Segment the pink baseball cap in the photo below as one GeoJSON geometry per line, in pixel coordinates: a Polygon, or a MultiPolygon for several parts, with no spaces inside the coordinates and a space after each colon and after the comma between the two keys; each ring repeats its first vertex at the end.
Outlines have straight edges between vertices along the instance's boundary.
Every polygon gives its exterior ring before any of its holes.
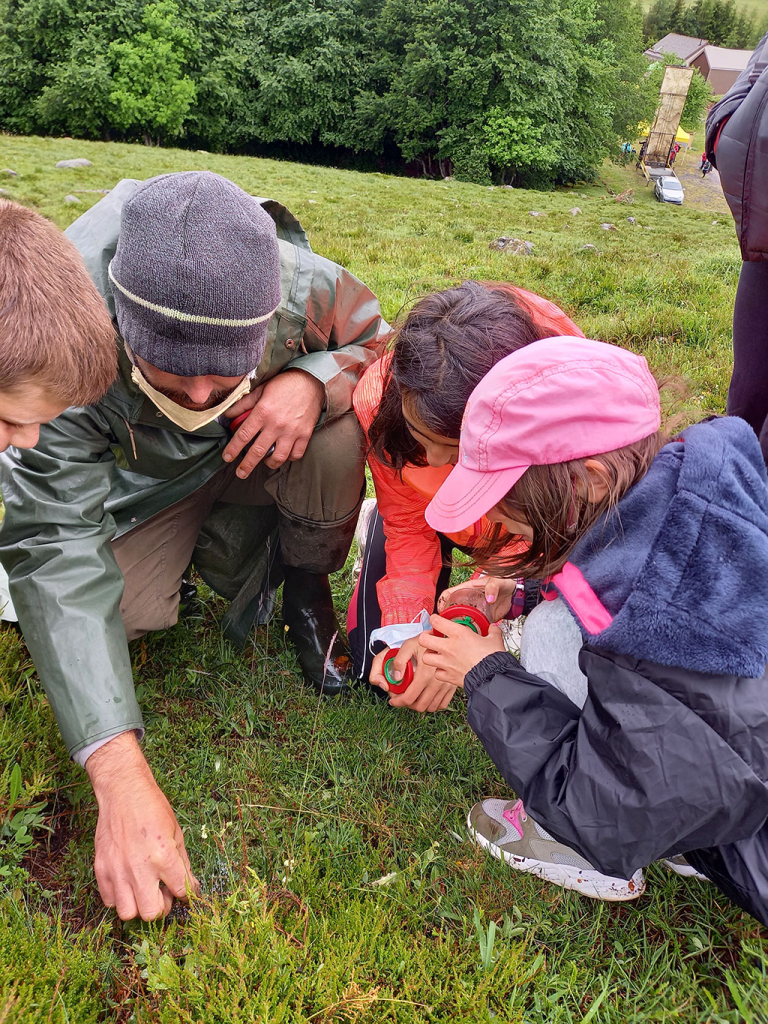
{"type": "Polygon", "coordinates": [[[554,337],[533,342],[496,363],[474,390],[464,411],[458,462],[425,511],[428,524],[440,532],[454,533],[471,526],[503,499],[530,466],[566,462],[618,449],[658,432],[661,417],[658,387],[644,357],[616,346],[579,337],[554,337]]]}

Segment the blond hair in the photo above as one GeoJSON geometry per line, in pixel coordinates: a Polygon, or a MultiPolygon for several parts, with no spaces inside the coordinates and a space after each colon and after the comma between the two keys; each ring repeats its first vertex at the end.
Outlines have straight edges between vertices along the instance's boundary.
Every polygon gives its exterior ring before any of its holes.
{"type": "Polygon", "coordinates": [[[0,200],[0,391],[10,391],[36,384],[51,397],[71,405],[90,405],[104,395],[117,373],[117,349],[115,332],[108,310],[87,272],[77,249],[53,224],[34,211],[8,200],[0,200]]]}

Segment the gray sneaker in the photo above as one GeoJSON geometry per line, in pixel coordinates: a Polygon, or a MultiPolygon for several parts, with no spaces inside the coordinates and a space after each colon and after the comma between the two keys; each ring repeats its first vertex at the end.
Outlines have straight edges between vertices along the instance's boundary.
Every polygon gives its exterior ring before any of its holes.
{"type": "Polygon", "coordinates": [[[645,892],[645,882],[642,869],[638,869],[630,879],[623,879],[602,874],[574,850],[558,842],[538,824],[526,814],[522,801],[506,801],[498,799],[487,799],[473,806],[469,813],[468,824],[472,838],[495,857],[506,862],[512,868],[541,877],[546,880],[589,897],[606,901],[626,901],[636,899],[645,892]]]}
{"type": "Polygon", "coordinates": [[[668,869],[680,876],[705,881],[709,880],[706,876],[696,870],[687,860],[684,855],[680,854],[675,856],[664,859],[662,862],[668,869]]]}

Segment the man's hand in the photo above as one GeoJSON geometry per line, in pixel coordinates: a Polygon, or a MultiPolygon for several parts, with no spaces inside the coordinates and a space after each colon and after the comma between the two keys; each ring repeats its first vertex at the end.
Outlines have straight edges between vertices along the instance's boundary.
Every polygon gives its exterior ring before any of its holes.
{"type": "Polygon", "coordinates": [[[237,476],[242,479],[247,478],[274,444],[275,450],[264,462],[270,468],[275,469],[288,460],[296,461],[302,458],[322,411],[325,395],[323,385],[315,378],[303,371],[289,368],[255,389],[229,409],[225,415],[232,420],[252,409],[248,418],[239,428],[224,450],[223,457],[226,462],[232,462],[249,443],[253,443],[237,469],[237,476]]]}
{"type": "MultiPolygon", "coordinates": [[[[393,659],[392,666],[393,678],[401,680],[406,664],[413,657],[416,661],[413,681],[402,694],[392,694],[389,701],[392,707],[407,707],[419,713],[439,711],[447,707],[455,692],[455,687],[436,681],[433,670],[423,664],[423,651],[419,644],[419,638],[415,637],[405,641],[401,646],[398,655],[393,659]]],[[[369,677],[371,683],[388,692],[389,687],[383,673],[383,663],[387,652],[385,649],[374,657],[369,677]]]]}
{"type": "Polygon", "coordinates": [[[133,732],[128,732],[115,737],[88,758],[86,767],[98,804],[99,814],[95,837],[95,854],[94,869],[101,897],[106,906],[115,908],[120,919],[129,920],[138,916],[147,921],[166,915],[170,910],[175,897],[186,901],[188,890],[199,892],[199,885],[191,871],[182,833],[170,805],[154,779],[133,732]]]}
{"type": "Polygon", "coordinates": [[[505,651],[502,632],[498,625],[492,623],[487,637],[483,637],[466,626],[435,614],[430,617],[431,626],[445,636],[439,637],[429,632],[422,632],[418,638],[419,645],[425,649],[422,659],[423,663],[433,669],[435,679],[439,682],[452,687],[463,687],[466,674],[487,656],[493,653],[505,651]]]}
{"type": "Polygon", "coordinates": [[[493,621],[497,621],[506,617],[510,611],[516,588],[517,580],[513,578],[500,578],[484,575],[464,582],[444,590],[438,599],[437,606],[438,613],[442,613],[446,608],[455,603],[454,596],[457,591],[474,588],[482,591],[486,602],[491,608],[493,621]]]}

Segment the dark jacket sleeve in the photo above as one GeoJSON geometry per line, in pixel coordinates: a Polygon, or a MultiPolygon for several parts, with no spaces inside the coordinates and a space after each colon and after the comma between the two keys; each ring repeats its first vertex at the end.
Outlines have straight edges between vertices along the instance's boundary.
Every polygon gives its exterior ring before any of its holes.
{"type": "MultiPolygon", "coordinates": [[[[582,711],[547,681],[526,673],[511,654],[495,654],[485,659],[465,678],[469,722],[504,778],[523,799],[530,815],[564,844],[569,845],[605,873],[623,877],[663,856],[731,842],[756,833],[768,816],[768,789],[747,763],[706,720],[653,679],[653,665],[585,647],[579,665],[588,678],[589,695],[582,711]]],[[[665,675],[683,670],[662,670],[665,675]]]]}
{"type": "Polygon", "coordinates": [[[706,150],[719,172],[721,187],[734,219],[743,260],[761,262],[768,259],[768,193],[764,186],[768,172],[768,34],[753,54],[748,67],[731,90],[713,111],[707,123],[706,150]]]}
{"type": "Polygon", "coordinates": [[[764,56],[763,51],[768,43],[768,33],[766,33],[756,47],[745,68],[728,91],[709,111],[706,122],[705,149],[706,154],[713,166],[717,167],[715,145],[721,125],[736,111],[752,88],[756,79],[759,75],[759,66],[768,56],[767,52],[764,56]]]}

